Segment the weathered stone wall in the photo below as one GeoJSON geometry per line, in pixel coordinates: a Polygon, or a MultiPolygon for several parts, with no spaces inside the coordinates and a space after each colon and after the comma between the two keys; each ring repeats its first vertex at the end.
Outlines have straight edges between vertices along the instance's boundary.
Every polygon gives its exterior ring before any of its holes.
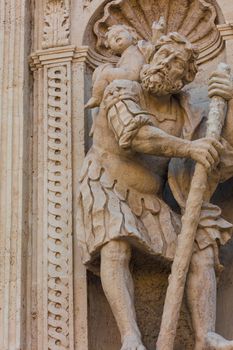
{"type": "Polygon", "coordinates": [[[27,295],[31,288],[29,275],[31,266],[27,266],[27,261],[30,257],[31,251],[31,235],[29,219],[31,192],[31,141],[32,123],[31,112],[32,90],[29,73],[28,58],[31,47],[31,40],[30,5],[28,1],[20,0],[7,1],[3,0],[0,3],[0,157],[1,161],[0,170],[0,346],[1,350],[20,349],[26,349],[26,336],[27,330],[26,315],[30,304],[27,295]]]}
{"type": "MultiPolygon", "coordinates": [[[[92,26],[103,14],[103,5],[108,1],[92,0],[0,0],[0,223],[0,350],[44,350],[48,349],[85,350],[116,350],[120,348],[120,339],[116,324],[103,292],[99,277],[85,270],[81,262],[81,254],[76,241],[76,202],[78,183],[78,176],[85,154],[91,143],[88,132],[92,120],[84,111],[84,105],[90,96],[92,71],[102,62],[103,57],[88,47],[93,39],[92,26]]],[[[148,350],[154,349],[160,321],[168,274],[168,269],[145,257],[136,256],[131,266],[135,284],[136,308],[140,327],[148,350]]],[[[210,71],[214,69],[219,61],[224,60],[233,66],[233,6],[229,0],[218,0],[218,28],[225,44],[216,57],[212,57],[200,66],[200,71],[196,81],[189,89],[193,96],[193,103],[206,102],[207,92],[205,86],[210,71]]],[[[220,334],[230,338],[233,332],[232,314],[233,308],[233,245],[231,241],[222,251],[222,260],[226,267],[219,280],[217,328],[220,334]]],[[[188,310],[184,301],[176,344],[176,350],[191,350],[193,342],[188,310]]],[[[219,187],[214,199],[223,209],[224,216],[233,222],[233,181],[229,181],[219,187]]]]}

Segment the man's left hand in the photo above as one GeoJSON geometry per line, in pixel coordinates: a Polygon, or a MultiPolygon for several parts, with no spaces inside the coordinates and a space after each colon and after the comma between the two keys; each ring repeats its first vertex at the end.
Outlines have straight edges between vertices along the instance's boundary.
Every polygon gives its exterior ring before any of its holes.
{"type": "Polygon", "coordinates": [[[216,71],[211,74],[209,81],[208,88],[209,96],[210,98],[214,96],[219,96],[225,99],[225,100],[229,100],[233,98],[233,83],[229,76],[229,74],[217,71],[216,71]]]}

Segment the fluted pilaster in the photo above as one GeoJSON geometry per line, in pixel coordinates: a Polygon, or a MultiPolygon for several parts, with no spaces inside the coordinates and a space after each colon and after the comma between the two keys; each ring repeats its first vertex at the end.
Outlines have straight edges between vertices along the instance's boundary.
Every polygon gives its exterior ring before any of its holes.
{"type": "Polygon", "coordinates": [[[31,54],[31,66],[34,78],[34,117],[33,168],[34,172],[33,185],[34,190],[33,197],[33,219],[32,224],[35,235],[33,239],[33,253],[32,264],[34,273],[32,275],[32,287],[33,291],[31,296],[33,313],[31,333],[32,349],[39,350],[74,350],[73,329],[73,266],[72,213],[72,176],[71,145],[71,64],[74,53],[74,47],[69,44],[70,20],[70,0],[37,0],[35,4],[34,18],[35,22],[34,53],[31,54]]]}
{"type": "Polygon", "coordinates": [[[28,0],[0,0],[0,7],[0,160],[0,279],[0,350],[7,350],[25,349],[25,327],[26,313],[25,309],[26,291],[26,260],[28,245],[28,222],[29,188],[30,184],[28,175],[30,170],[28,142],[29,138],[29,121],[30,99],[27,58],[29,47],[28,12],[29,4],[28,0]]]}

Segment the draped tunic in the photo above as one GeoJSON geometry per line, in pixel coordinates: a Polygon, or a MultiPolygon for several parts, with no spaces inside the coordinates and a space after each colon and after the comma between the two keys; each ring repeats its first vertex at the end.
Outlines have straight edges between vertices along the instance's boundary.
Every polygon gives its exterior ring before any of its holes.
{"type": "MultiPolygon", "coordinates": [[[[158,111],[152,97],[143,92],[139,83],[125,80],[115,80],[106,89],[102,103],[93,124],[93,144],[85,158],[79,181],[77,228],[78,240],[82,250],[84,263],[90,266],[100,252],[102,246],[112,240],[122,239],[127,240],[135,247],[167,261],[172,261],[176,247],[177,239],[181,226],[181,216],[173,211],[163,199],[164,184],[168,178],[171,190],[181,209],[183,211],[189,188],[193,165],[191,160],[141,155],[133,150],[132,141],[140,128],[145,125],[155,126],[174,136],[191,140],[203,122],[204,118],[202,114],[191,111],[188,101],[188,97],[182,94],[176,97],[171,97],[170,104],[165,111],[158,111]]],[[[206,201],[203,205],[199,226],[197,232],[194,249],[203,249],[210,245],[224,244],[230,239],[233,225],[222,218],[220,208],[206,201]]],[[[217,171],[209,180],[208,191],[213,191],[219,181],[229,178],[233,172],[233,149],[225,142],[225,153],[217,171]],[[224,171],[221,175],[221,167],[224,171]]]]}

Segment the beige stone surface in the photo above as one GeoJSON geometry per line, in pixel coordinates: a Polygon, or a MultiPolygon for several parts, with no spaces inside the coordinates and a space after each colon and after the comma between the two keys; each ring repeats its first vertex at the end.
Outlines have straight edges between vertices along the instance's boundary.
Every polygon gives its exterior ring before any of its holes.
{"type": "MultiPolygon", "coordinates": [[[[127,86],[127,84],[119,81],[119,83],[116,82],[114,87],[114,82],[111,86],[110,82],[115,80],[113,79],[118,79],[125,78],[123,74],[125,73],[120,71],[121,67],[121,60],[120,58],[119,64],[110,66],[103,66],[102,71],[99,67],[94,74],[94,83],[93,87],[92,98],[88,103],[87,107],[94,107],[96,103],[97,105],[100,103],[100,99],[107,84],[110,84],[111,88],[107,88],[105,93],[104,96],[105,105],[103,104],[102,108],[104,108],[104,106],[108,106],[108,103],[111,106],[111,94],[114,94],[114,89],[118,90],[122,89],[122,91],[127,91],[127,87],[129,90],[130,88],[125,86],[127,86]],[[108,101],[108,97],[109,97],[109,101],[108,101]],[[111,91],[112,88],[112,93],[111,91]]],[[[118,289],[117,284],[115,286],[115,282],[118,281],[118,285],[120,284],[120,273],[119,273],[117,278],[117,272],[116,275],[115,280],[110,278],[110,275],[107,277],[108,273],[106,271],[106,280],[103,280],[103,273],[105,276],[105,270],[102,270],[102,281],[107,298],[112,306],[113,309],[112,309],[117,321],[119,327],[121,332],[122,340],[123,343],[122,348],[123,349],[127,348],[127,345],[130,349],[139,348],[144,348],[141,344],[140,340],[137,340],[137,346],[135,340],[138,336],[139,335],[135,336],[134,341],[131,337],[131,340],[127,340],[130,338],[124,338],[124,328],[123,323],[124,325],[123,318],[124,313],[122,309],[123,308],[128,310],[126,311],[129,315],[131,311],[127,307],[127,303],[126,301],[127,297],[123,302],[122,295],[118,294],[117,290],[114,292],[110,292],[108,287],[107,286],[108,282],[110,285],[110,279],[111,279],[111,285],[113,289],[118,289]],[[117,303],[116,298],[118,298],[118,302],[117,303]],[[122,307],[120,307],[120,306],[122,301],[122,307]],[[106,281],[108,280],[109,282],[106,281]]],[[[107,5],[105,11],[104,16],[101,20],[97,21],[94,30],[97,36],[97,48],[99,51],[99,53],[105,52],[103,50],[104,35],[100,33],[105,31],[104,27],[103,23],[108,23],[108,18],[110,19],[111,23],[115,24],[113,20],[114,16],[116,16],[116,13],[120,12],[120,10],[122,15],[123,13],[123,18],[127,17],[127,13],[124,7],[124,3],[123,1],[114,8],[114,1],[112,7],[111,4],[107,5]],[[100,30],[98,28],[98,24],[101,23],[100,30]],[[102,41],[103,39],[102,44],[101,43],[101,39],[102,41]]],[[[211,65],[209,62],[211,60],[211,55],[213,56],[212,57],[217,56],[222,47],[222,44],[217,50],[217,45],[211,52],[211,48],[206,54],[201,55],[201,59],[199,59],[199,64],[203,64],[206,60],[206,62],[202,69],[204,73],[204,76],[200,74],[199,77],[200,79],[201,77],[202,85],[208,77],[211,72],[211,68],[207,65],[214,67],[214,63],[213,61],[211,65]],[[209,70],[209,75],[208,73],[209,70]]],[[[196,349],[203,348],[203,349],[210,346],[217,349],[229,348],[232,346],[232,342],[228,342],[223,339],[222,338],[215,335],[210,334],[208,339],[210,339],[207,341],[212,343],[212,345],[205,345],[200,343],[196,339],[196,349]]],[[[131,140],[129,135],[127,138],[124,138],[124,131],[119,131],[121,130],[117,128],[116,121],[114,121],[114,112],[110,110],[110,116],[112,112],[112,117],[109,116],[110,123],[112,123],[112,126],[114,130],[115,136],[116,134],[118,138],[119,136],[119,141],[120,147],[125,148],[129,147],[131,140]]],[[[97,174],[98,170],[96,169],[95,168],[95,173],[91,172],[90,173],[90,177],[91,181],[90,190],[94,191],[93,194],[94,198],[99,198],[95,196],[94,185],[93,180],[101,182],[101,178],[99,178],[97,174]]],[[[95,132],[98,128],[98,124],[97,120],[101,117],[97,116],[94,120],[96,120],[94,126],[94,146],[95,144],[96,140],[98,145],[98,143],[97,138],[98,140],[98,136],[95,139],[95,132]]],[[[199,304],[203,303],[200,301],[195,304],[195,300],[194,295],[191,291],[191,300],[189,295],[189,302],[193,303],[193,301],[197,308],[199,304]]],[[[107,260],[107,254],[109,253],[106,253],[107,249],[105,248],[103,249],[104,253],[102,253],[102,263],[103,265],[106,258],[107,260]]],[[[108,262],[109,265],[105,265],[104,264],[104,268],[108,269],[108,266],[112,263],[115,267],[114,270],[118,270],[119,266],[120,265],[115,265],[115,263],[111,262],[111,258],[108,262]]],[[[140,148],[141,146],[139,148],[140,143],[138,141],[136,150],[140,152],[147,152],[147,148],[140,148]]],[[[119,111],[119,115],[123,118],[124,108],[120,107],[120,103],[117,107],[119,111]]],[[[198,104],[198,99],[200,99],[200,91],[199,93],[194,90],[193,90],[196,101],[198,104]]],[[[99,197],[102,201],[102,206],[104,205],[104,201],[103,196],[100,189],[99,190],[98,189],[99,197]]],[[[96,249],[90,244],[94,244],[87,241],[89,252],[92,252],[92,249],[96,249]]],[[[84,230],[88,230],[88,222],[84,220],[84,230]]],[[[213,301],[215,298],[214,296],[215,292],[215,287],[214,290],[211,286],[213,301]]],[[[208,325],[207,329],[210,331],[210,330],[214,330],[213,326],[208,325]]],[[[112,254],[116,254],[117,250],[115,250],[112,246],[112,254]]],[[[159,92],[160,94],[160,90],[153,90],[154,94],[158,93],[159,92]]],[[[114,34],[119,38],[124,36],[119,34],[114,34]]],[[[88,41],[91,38],[87,36],[83,38],[88,41]]],[[[179,158],[179,146],[177,146],[177,154],[179,158]]],[[[225,40],[228,35],[222,35],[222,38],[225,40]]],[[[215,323],[214,316],[213,316],[212,320],[212,324],[215,323]]],[[[126,260],[125,259],[124,264],[127,264],[127,259],[129,259],[129,255],[126,260]]],[[[122,249],[121,253],[122,255],[125,248],[123,248],[122,246],[121,250],[122,249]]],[[[136,19],[134,25],[136,26],[133,28],[137,28],[136,24],[135,23],[137,23],[137,19],[136,19]]],[[[122,51],[121,52],[122,57],[126,54],[122,51]]],[[[105,127],[102,119],[102,127],[103,129],[105,127]]],[[[207,309],[205,308],[204,314],[208,313],[207,309]]],[[[203,324],[203,328],[204,330],[207,324],[203,324]]],[[[136,78],[132,78],[132,80],[138,80],[137,76],[136,78]]],[[[131,322],[133,320],[130,321],[130,316],[127,322],[131,322]]],[[[163,154],[168,155],[165,150],[163,154]]],[[[167,147],[169,150],[169,140],[168,143],[167,147]]],[[[166,349],[169,348],[169,349],[174,347],[165,347],[166,349]]],[[[125,128],[128,128],[128,124],[126,124],[125,128]]],[[[93,221],[93,226],[95,229],[95,224],[93,221]]],[[[152,149],[154,148],[152,147],[150,152],[153,153],[152,149]]],[[[141,9],[139,10],[138,8],[138,13],[140,13],[141,9]]],[[[117,98],[117,92],[115,96],[116,100],[117,98]]],[[[185,146],[183,149],[185,155],[185,146]]],[[[95,217],[95,211],[92,216],[95,217]]],[[[195,323],[195,328],[197,327],[197,323],[195,323]]],[[[198,83],[196,83],[197,88],[198,90],[198,83]]],[[[192,307],[192,312],[193,310],[195,315],[195,312],[193,308],[192,307]]],[[[222,26],[218,28],[222,30],[222,26]]],[[[127,57],[125,61],[127,65],[127,57]]],[[[108,228],[107,231],[111,230],[112,229],[108,228]]],[[[124,291],[124,283],[122,287],[124,291]]],[[[134,66],[132,62],[131,67],[134,66]]],[[[125,290],[125,297],[127,293],[125,290]]],[[[128,298],[128,302],[130,305],[130,302],[128,298]]],[[[201,319],[199,319],[200,324],[201,323],[201,319]]],[[[125,70],[127,71],[127,67],[126,66],[125,70]]],[[[156,154],[156,150],[154,149],[155,154],[156,154]]],[[[90,163],[91,161],[93,162],[94,161],[90,159],[90,163]]],[[[128,46],[125,48],[128,50],[128,46]]],[[[133,88],[131,92],[132,94],[133,92],[133,88]]],[[[80,193],[84,194],[84,191],[80,193]]],[[[83,201],[83,205],[85,206],[85,204],[83,201]]],[[[206,288],[208,289],[208,287],[206,284],[206,288]]],[[[103,144],[102,142],[102,147],[104,147],[103,144]]],[[[105,165],[102,164],[103,168],[105,165]]],[[[101,220],[100,217],[99,215],[99,220],[101,220]]],[[[128,288],[131,288],[129,285],[128,286],[128,288]]],[[[222,40],[220,36],[220,41],[222,40]]],[[[190,91],[192,92],[192,87],[190,91]]],[[[103,133],[104,132],[102,128],[102,132],[103,133]]],[[[106,139],[106,135],[104,133],[105,137],[106,139]]],[[[111,247],[109,251],[110,253],[111,249],[111,247]]],[[[207,323],[211,320],[209,318],[209,320],[207,323]]],[[[125,39],[126,35],[124,34],[125,39]]],[[[138,132],[137,136],[140,133],[138,132]]],[[[143,142],[143,139],[140,141],[143,142]]],[[[200,152],[203,153],[203,150],[200,152]]],[[[210,11],[211,7],[209,7],[210,11]]],[[[106,51],[106,55],[107,57],[107,53],[106,51]]],[[[166,61],[166,57],[165,55],[165,59],[166,61]]],[[[112,61],[110,61],[111,63],[112,65],[112,61]]],[[[110,159],[109,157],[109,161],[111,161],[110,159]]],[[[112,176],[116,176],[118,175],[114,175],[112,176]]],[[[138,177],[138,181],[140,181],[139,179],[138,177]]],[[[127,184],[129,180],[127,180],[127,184]]],[[[122,281],[121,283],[123,283],[123,279],[122,281]]],[[[130,293],[132,293],[132,289],[131,291],[130,293]]],[[[175,299],[174,297],[174,301],[175,303],[175,299]]],[[[200,325],[199,323],[199,327],[200,329],[200,325]]],[[[100,147],[100,143],[99,146],[97,147],[100,147]]],[[[107,147],[106,152],[108,149],[107,147]]],[[[124,172],[123,168],[122,171],[124,172]]],[[[190,287],[188,288],[191,288],[191,284],[190,287]]],[[[213,303],[216,303],[216,299],[215,302],[213,303]]],[[[192,86],[195,87],[195,85],[192,86]]],[[[120,93],[119,96],[121,96],[120,93]]],[[[125,326],[126,328],[126,322],[125,326]]],[[[138,333],[138,331],[135,332],[138,333]]],[[[219,16],[219,11],[218,14],[219,16]]],[[[119,41],[120,43],[120,38],[119,41]]],[[[199,85],[200,87],[200,82],[199,85]]],[[[100,231],[99,234],[100,236],[100,231]]],[[[120,245],[119,248],[120,250],[120,245]]],[[[88,257],[87,260],[88,262],[88,257]]],[[[200,308],[199,311],[200,313],[200,308]]],[[[136,326],[131,326],[134,327],[136,326]]]]}
{"type": "Polygon", "coordinates": [[[32,152],[33,158],[33,169],[36,174],[33,179],[33,208],[32,229],[34,234],[32,238],[33,250],[32,249],[34,273],[32,277],[33,297],[31,301],[31,307],[33,311],[31,319],[32,323],[31,330],[28,335],[32,348],[39,349],[74,349],[74,318],[73,289],[73,247],[72,174],[71,112],[72,104],[71,98],[72,86],[72,67],[71,62],[74,55],[74,46],[70,46],[70,6],[69,1],[36,1],[33,14],[36,23],[34,32],[33,51],[30,57],[30,65],[33,72],[34,93],[33,116],[33,125],[35,132],[32,152]]]}
{"type": "Polygon", "coordinates": [[[29,29],[30,18],[26,1],[0,1],[0,155],[1,159],[0,174],[0,346],[1,350],[26,349],[26,311],[27,299],[26,294],[27,290],[27,258],[30,253],[30,237],[29,216],[31,192],[30,175],[31,171],[30,154],[30,144],[31,128],[30,121],[31,97],[29,75],[29,70],[26,62],[30,48],[29,44],[30,40],[29,29]]]}
{"type": "MultiPolygon", "coordinates": [[[[190,104],[195,107],[201,107],[206,112],[209,104],[207,86],[209,77],[221,60],[233,66],[233,6],[229,0],[161,1],[154,0],[149,2],[86,0],[0,0],[0,153],[1,157],[0,178],[0,350],[44,350],[48,349],[99,350],[120,350],[120,335],[114,318],[103,291],[99,277],[88,272],[82,262],[77,237],[81,229],[77,221],[77,199],[79,188],[78,180],[84,158],[93,141],[88,135],[92,125],[92,112],[83,109],[92,94],[92,79],[94,70],[103,63],[111,65],[113,76],[107,83],[111,83],[117,76],[117,67],[123,76],[133,64],[135,58],[122,52],[122,62],[117,66],[117,58],[104,46],[103,39],[108,26],[126,21],[138,30],[139,39],[151,40],[153,21],[158,21],[162,14],[168,20],[167,31],[174,31],[179,22],[181,31],[192,40],[198,32],[197,43],[203,45],[198,64],[199,71],[194,81],[184,89],[191,94],[190,104]],[[180,21],[179,17],[185,8],[184,3],[194,6],[186,12],[195,15],[180,21]],[[207,36],[200,36],[200,31],[212,28],[207,36]],[[142,17],[142,9],[145,4],[147,16],[142,17]],[[202,4],[201,8],[195,7],[198,2],[202,4]],[[106,3],[109,9],[104,14],[106,3]]],[[[144,343],[148,350],[153,350],[158,336],[169,271],[169,267],[146,254],[133,251],[130,268],[132,272],[135,288],[135,305],[138,323],[144,343]]],[[[226,269],[218,277],[216,331],[227,339],[231,339],[233,332],[232,314],[233,276],[233,247],[231,241],[221,249],[220,258],[226,269]]],[[[190,350],[194,348],[193,330],[186,297],[184,297],[174,350],[190,350]]],[[[224,219],[233,222],[232,178],[219,185],[212,202],[222,209],[224,219]]],[[[178,209],[170,194],[166,191],[166,199],[173,209],[178,209]]],[[[146,161],[151,167],[155,167],[150,156],[146,161]]],[[[227,128],[231,136],[232,124],[228,123],[227,128]]],[[[152,48],[147,47],[147,54],[152,48]]]]}

